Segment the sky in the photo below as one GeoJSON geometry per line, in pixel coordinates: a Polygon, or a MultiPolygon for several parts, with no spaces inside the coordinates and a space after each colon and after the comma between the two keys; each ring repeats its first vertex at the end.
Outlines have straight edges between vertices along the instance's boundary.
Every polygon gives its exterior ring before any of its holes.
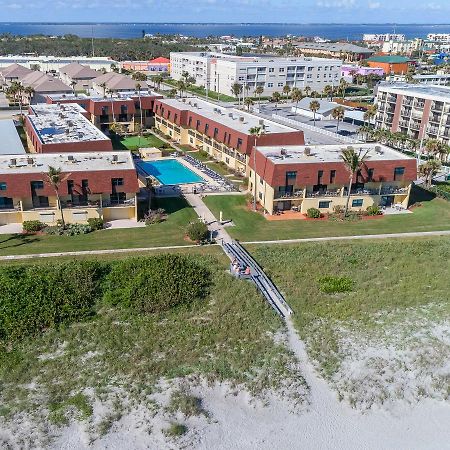
{"type": "Polygon", "coordinates": [[[153,22],[241,22],[324,23],[433,23],[439,24],[450,22],[450,0],[444,0],[305,0],[0,0],[0,22],[18,21],[27,22],[153,22]]]}

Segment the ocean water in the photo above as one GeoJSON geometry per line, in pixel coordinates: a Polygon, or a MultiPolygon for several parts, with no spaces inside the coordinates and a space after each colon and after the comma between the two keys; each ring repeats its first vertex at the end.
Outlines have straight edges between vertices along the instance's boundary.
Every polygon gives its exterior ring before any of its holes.
{"type": "Polygon", "coordinates": [[[82,37],[113,38],[137,38],[142,36],[142,31],[153,34],[179,34],[197,37],[232,35],[237,37],[266,35],[267,36],[280,36],[290,34],[300,36],[319,36],[330,39],[343,39],[356,40],[361,39],[364,33],[404,33],[408,38],[419,37],[425,37],[429,33],[450,33],[450,24],[442,25],[404,24],[400,25],[388,24],[282,24],[278,23],[256,24],[244,23],[240,24],[234,23],[227,24],[189,23],[26,23],[2,22],[0,26],[0,34],[5,33],[20,35],[42,34],[56,36],[72,34],[82,37]]]}

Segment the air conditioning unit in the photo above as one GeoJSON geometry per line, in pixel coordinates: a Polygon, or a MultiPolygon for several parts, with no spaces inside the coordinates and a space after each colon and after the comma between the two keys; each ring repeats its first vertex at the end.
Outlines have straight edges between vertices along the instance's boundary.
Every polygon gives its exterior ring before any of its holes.
{"type": "Polygon", "coordinates": [[[34,159],[32,158],[27,158],[27,164],[29,165],[33,165],[34,163],[34,159]]]}
{"type": "Polygon", "coordinates": [[[263,119],[259,119],[259,124],[260,126],[264,126],[264,120],[263,119]]]}
{"type": "Polygon", "coordinates": [[[285,148],[281,148],[281,152],[280,150],[281,155],[285,155],[283,156],[287,155],[287,150],[285,148]]]}
{"type": "Polygon", "coordinates": [[[17,159],[13,158],[10,161],[10,167],[16,167],[17,165],[17,159]]]}
{"type": "Polygon", "coordinates": [[[229,113],[228,116],[228,117],[233,118],[233,113],[229,113]]]}
{"type": "Polygon", "coordinates": [[[240,116],[239,119],[241,122],[244,122],[245,118],[242,116],[240,116]]]}
{"type": "Polygon", "coordinates": [[[311,154],[311,148],[309,147],[305,147],[304,151],[304,155],[306,156],[310,156],[311,154]]]}

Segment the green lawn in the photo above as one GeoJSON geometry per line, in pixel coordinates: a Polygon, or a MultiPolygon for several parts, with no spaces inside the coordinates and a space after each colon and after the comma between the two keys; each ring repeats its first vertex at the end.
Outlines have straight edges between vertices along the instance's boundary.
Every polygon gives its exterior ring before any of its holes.
{"type": "Polygon", "coordinates": [[[367,400],[366,407],[396,396],[431,396],[448,395],[448,379],[444,370],[440,374],[436,364],[444,365],[450,356],[450,349],[433,330],[441,326],[447,330],[450,319],[450,296],[449,285],[450,263],[450,237],[433,237],[415,239],[331,242],[315,242],[285,245],[249,245],[248,249],[284,293],[287,301],[294,311],[293,320],[301,336],[306,342],[308,351],[343,398],[347,398],[352,405],[367,400]],[[328,294],[321,291],[319,280],[323,276],[344,277],[354,282],[350,292],[328,294]],[[346,370],[346,364],[357,364],[357,372],[349,374],[346,370]],[[412,374],[419,390],[412,388],[408,374],[412,374]],[[405,383],[399,391],[395,390],[394,380],[405,383]],[[429,380],[433,387],[427,388],[429,380]],[[393,381],[388,381],[390,373],[393,381]]]}
{"type": "MultiPolygon", "coordinates": [[[[205,198],[204,201],[218,219],[221,210],[225,220],[233,220],[235,227],[228,228],[229,233],[235,238],[244,241],[268,240],[336,236],[376,234],[409,232],[418,231],[450,230],[450,202],[438,198],[422,201],[421,206],[415,207],[412,214],[392,215],[379,218],[349,222],[343,222],[300,220],[268,221],[260,214],[247,210],[245,196],[211,196],[205,198]]],[[[416,196],[423,197],[427,195],[422,189],[417,188],[416,196]]]]}
{"type": "MultiPolygon", "coordinates": [[[[218,100],[226,102],[235,102],[236,98],[229,95],[219,94],[215,91],[209,90],[208,93],[208,99],[213,100],[218,100]]],[[[206,91],[204,87],[197,86],[191,85],[187,91],[198,95],[206,98],[206,91]]],[[[171,79],[165,79],[163,83],[176,87],[176,81],[171,79]]]]}
{"type": "Polygon", "coordinates": [[[123,137],[122,138],[116,135],[112,135],[111,139],[113,144],[113,148],[117,150],[136,150],[139,148],[151,147],[155,147],[159,148],[167,144],[154,135],[150,134],[151,135],[144,135],[141,137],[137,136],[123,137]]]}
{"type": "Polygon", "coordinates": [[[168,218],[165,222],[142,228],[109,230],[103,230],[84,235],[74,236],[20,235],[0,235],[0,255],[6,255],[74,251],[125,248],[178,245],[185,245],[190,244],[184,238],[184,232],[188,223],[197,217],[196,212],[182,199],[176,198],[160,199],[156,206],[164,208],[169,214],[168,218]]]}

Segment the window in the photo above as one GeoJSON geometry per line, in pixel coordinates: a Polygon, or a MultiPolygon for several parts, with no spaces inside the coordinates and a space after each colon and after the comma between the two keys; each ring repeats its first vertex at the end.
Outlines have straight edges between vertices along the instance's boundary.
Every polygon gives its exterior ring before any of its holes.
{"type": "Polygon", "coordinates": [[[336,174],[336,170],[330,170],[330,184],[333,184],[335,180],[336,174]]]}
{"type": "Polygon", "coordinates": [[[111,205],[112,204],[119,204],[124,203],[124,202],[126,199],[126,194],[123,192],[119,192],[121,193],[112,193],[110,196],[111,205]]]}
{"type": "Polygon", "coordinates": [[[317,184],[320,185],[322,184],[323,172],[323,170],[319,170],[318,173],[317,184]]]}
{"type": "Polygon", "coordinates": [[[374,172],[374,168],[369,168],[368,171],[368,181],[373,181],[374,172]]]}
{"type": "Polygon", "coordinates": [[[191,127],[192,123],[192,117],[189,117],[188,124],[189,127],[191,127]]]}
{"type": "Polygon", "coordinates": [[[294,180],[294,182],[297,176],[297,171],[287,171],[286,174],[286,180],[294,180]]]}
{"type": "Polygon", "coordinates": [[[205,133],[206,135],[209,129],[209,124],[205,124],[205,133]]]}
{"type": "Polygon", "coordinates": [[[42,189],[44,188],[44,184],[43,181],[31,181],[31,188],[33,191],[36,190],[42,189]]]}
{"type": "Polygon", "coordinates": [[[264,67],[258,67],[257,70],[257,72],[265,72],[266,70],[266,68],[264,67]]]}
{"type": "Polygon", "coordinates": [[[5,182],[0,182],[0,190],[3,191],[7,189],[7,183],[5,182]]]}
{"type": "Polygon", "coordinates": [[[240,149],[242,145],[243,142],[241,138],[238,138],[237,143],[237,149],[240,149]]]}
{"type": "Polygon", "coordinates": [[[272,68],[274,67],[270,68],[267,70],[271,73],[274,72],[274,68],[272,68]]]}
{"type": "Polygon", "coordinates": [[[312,77],[311,73],[310,75],[309,73],[307,76],[308,79],[311,79],[312,77]]]}
{"type": "Polygon", "coordinates": [[[261,192],[258,194],[259,199],[262,200],[263,196],[261,192]]]}
{"type": "Polygon", "coordinates": [[[279,82],[277,85],[279,86],[277,87],[283,87],[284,85],[284,83],[283,82],[279,82]]]}
{"type": "Polygon", "coordinates": [[[214,137],[216,137],[219,131],[219,129],[218,128],[214,128],[214,137]]]}
{"type": "Polygon", "coordinates": [[[267,82],[267,87],[271,88],[272,86],[273,88],[273,83],[269,82],[268,84],[267,82]]]}
{"type": "Polygon", "coordinates": [[[363,205],[363,199],[356,199],[352,200],[352,207],[362,207],[363,205]]]}
{"type": "Polygon", "coordinates": [[[262,186],[264,183],[263,177],[262,179],[260,176],[259,181],[262,186]]]}
{"type": "Polygon", "coordinates": [[[285,68],[281,67],[283,68],[279,68],[279,73],[281,73],[285,72],[285,68]]]}
{"type": "Polygon", "coordinates": [[[331,201],[319,201],[319,203],[318,208],[321,209],[325,209],[330,207],[331,201]]]}
{"type": "Polygon", "coordinates": [[[200,126],[200,120],[196,120],[196,127],[197,131],[200,126]]]}
{"type": "Polygon", "coordinates": [[[320,66],[316,69],[319,71],[321,71],[322,67],[320,66]]]}
{"type": "Polygon", "coordinates": [[[13,209],[13,200],[12,198],[4,197],[0,197],[0,209],[13,209]]]}
{"type": "Polygon", "coordinates": [[[67,186],[68,194],[71,195],[73,194],[74,182],[73,180],[67,180],[67,186]]]}
{"type": "Polygon", "coordinates": [[[87,179],[83,179],[81,184],[83,191],[88,190],[89,186],[89,183],[87,179]]]}
{"type": "Polygon", "coordinates": [[[405,173],[405,168],[403,167],[396,167],[394,170],[394,181],[398,181],[403,179],[404,171],[405,173]]]}
{"type": "Polygon", "coordinates": [[[245,77],[243,76],[239,76],[238,79],[240,81],[244,81],[245,79],[245,77]]]}
{"type": "Polygon", "coordinates": [[[309,72],[313,71],[313,67],[308,67],[308,72],[309,72]]]}
{"type": "Polygon", "coordinates": [[[112,186],[123,186],[124,184],[124,179],[122,178],[112,178],[112,186]]]}

